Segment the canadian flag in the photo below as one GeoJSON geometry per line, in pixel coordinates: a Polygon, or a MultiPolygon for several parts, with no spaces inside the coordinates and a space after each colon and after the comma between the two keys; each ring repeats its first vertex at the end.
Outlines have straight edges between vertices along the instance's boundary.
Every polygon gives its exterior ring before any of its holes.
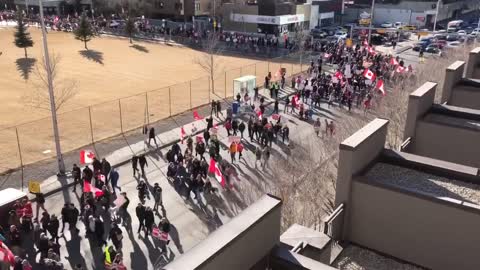
{"type": "Polygon", "coordinates": [[[383,95],[384,95],[385,97],[386,93],[384,89],[384,84],[383,80],[379,79],[376,84],[376,89],[378,89],[382,94],[383,95]]]}
{"type": "Polygon", "coordinates": [[[9,248],[2,242],[0,240],[0,261],[8,263],[12,266],[16,265],[15,264],[15,259],[13,254],[9,248]]]}
{"type": "Polygon", "coordinates": [[[402,66],[399,65],[395,70],[395,72],[400,73],[401,73],[405,72],[406,68],[402,66]]]}
{"type": "Polygon", "coordinates": [[[99,197],[103,195],[103,191],[91,185],[92,184],[84,180],[84,192],[86,193],[90,192],[94,193],[96,197],[99,197]]]}
{"type": "Polygon", "coordinates": [[[218,166],[218,163],[212,158],[211,157],[209,168],[209,173],[213,173],[216,179],[221,185],[224,188],[226,186],[226,182],[224,177],[218,166]]]}
{"type": "Polygon", "coordinates": [[[390,59],[390,64],[394,66],[395,66],[399,65],[398,61],[393,57],[390,59]]]}
{"type": "Polygon", "coordinates": [[[184,138],[186,134],[186,133],[183,126],[181,128],[181,135],[180,133],[181,137],[180,135],[181,141],[182,145],[183,144],[184,138]]]}
{"type": "Polygon", "coordinates": [[[193,116],[194,120],[201,120],[204,118],[200,116],[196,110],[194,111],[193,112],[193,116]]]}
{"type": "Polygon", "coordinates": [[[338,71],[337,71],[334,76],[339,80],[341,81],[343,79],[343,75],[342,72],[338,71]]]}
{"type": "Polygon", "coordinates": [[[80,153],[80,163],[83,164],[92,163],[95,156],[94,152],[89,150],[81,150],[80,153]]]}
{"type": "Polygon", "coordinates": [[[258,119],[260,119],[261,121],[262,117],[262,113],[260,109],[259,108],[256,112],[256,113],[258,117],[258,119]]]}
{"type": "Polygon", "coordinates": [[[365,69],[363,73],[363,76],[369,80],[374,81],[376,77],[376,76],[373,72],[368,69],[365,69]]]}
{"type": "Polygon", "coordinates": [[[370,54],[375,55],[376,54],[374,48],[370,46],[366,47],[369,49],[367,49],[370,54]]]}

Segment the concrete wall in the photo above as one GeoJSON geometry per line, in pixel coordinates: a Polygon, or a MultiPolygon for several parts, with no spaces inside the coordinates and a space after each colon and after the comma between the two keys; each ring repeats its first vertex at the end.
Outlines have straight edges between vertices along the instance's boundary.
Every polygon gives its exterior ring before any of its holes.
{"type": "Polygon", "coordinates": [[[452,94],[452,91],[454,91],[454,87],[462,78],[464,72],[465,62],[461,61],[456,61],[446,69],[446,73],[445,78],[442,95],[441,99],[441,103],[449,102],[452,94]]]}
{"type": "Polygon", "coordinates": [[[465,73],[464,77],[469,78],[480,78],[480,72],[477,71],[480,64],[480,47],[478,47],[470,51],[465,71],[465,73]]]}
{"type": "Polygon", "coordinates": [[[455,89],[451,95],[450,99],[448,103],[449,104],[455,106],[468,108],[478,110],[480,110],[480,88],[475,88],[467,87],[469,88],[457,87],[459,88],[455,89]]]}
{"type": "Polygon", "coordinates": [[[166,270],[188,270],[192,269],[205,270],[217,270],[221,269],[236,270],[244,270],[252,268],[253,266],[263,268],[258,263],[267,257],[280,240],[281,206],[280,200],[270,195],[265,195],[230,221],[212,233],[209,237],[175,260],[163,268],[166,270]]]}
{"type": "Polygon", "coordinates": [[[480,168],[480,132],[477,130],[461,128],[452,125],[440,124],[422,120],[417,122],[416,130],[411,152],[420,155],[475,167],[480,168]]]}
{"type": "Polygon", "coordinates": [[[453,200],[449,202],[434,198],[430,198],[417,194],[413,194],[388,188],[374,186],[355,180],[352,187],[351,220],[348,230],[348,239],[355,243],[431,269],[440,270],[469,270],[480,269],[480,261],[478,257],[480,238],[478,231],[480,224],[480,209],[475,205],[453,200]]]}
{"type": "Polygon", "coordinates": [[[432,82],[426,82],[426,83],[410,94],[409,97],[407,115],[405,130],[404,135],[404,140],[415,135],[415,131],[417,120],[423,116],[431,107],[434,101],[437,84],[432,82]]]}
{"type": "MultiPolygon", "coordinates": [[[[388,120],[377,118],[348,138],[341,143],[340,146],[336,191],[335,206],[336,207],[343,203],[345,204],[344,221],[344,225],[348,224],[349,210],[351,206],[351,197],[350,199],[352,176],[357,175],[376,159],[384,148],[386,137],[388,124],[388,120]]],[[[332,237],[336,240],[340,240],[345,238],[345,232],[341,226],[335,226],[332,230],[332,237]]]]}

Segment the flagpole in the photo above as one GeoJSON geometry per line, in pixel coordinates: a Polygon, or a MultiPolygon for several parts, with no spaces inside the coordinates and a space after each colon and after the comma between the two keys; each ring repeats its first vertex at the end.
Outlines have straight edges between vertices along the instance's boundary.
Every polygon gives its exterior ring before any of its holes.
{"type": "Polygon", "coordinates": [[[438,16],[440,1],[440,0],[437,1],[436,13],[434,22],[433,31],[434,33],[436,30],[437,20],[438,16]]]}
{"type": "Polygon", "coordinates": [[[52,117],[52,124],[54,136],[56,150],[56,154],[58,165],[58,175],[65,175],[65,166],[63,158],[61,151],[61,147],[60,143],[58,126],[56,110],[55,99],[53,88],[53,81],[49,55],[48,48],[47,39],[45,31],[44,16],[43,11],[42,0],[39,0],[40,19],[42,32],[44,54],[45,66],[47,74],[48,84],[48,88],[50,100],[50,106],[52,117]]]}

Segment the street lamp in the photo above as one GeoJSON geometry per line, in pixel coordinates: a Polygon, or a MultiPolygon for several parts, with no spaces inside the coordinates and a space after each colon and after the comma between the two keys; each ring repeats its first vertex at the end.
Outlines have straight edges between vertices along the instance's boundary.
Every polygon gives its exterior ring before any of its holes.
{"type": "Polygon", "coordinates": [[[53,88],[52,70],[51,70],[49,54],[48,49],[47,39],[45,31],[44,16],[43,11],[42,0],[39,0],[39,5],[41,26],[42,32],[44,53],[44,57],[46,68],[48,83],[48,88],[50,100],[50,106],[52,117],[52,124],[55,142],[56,151],[56,155],[58,164],[59,175],[65,175],[65,166],[63,158],[61,151],[57,118],[56,111],[55,100],[53,88]]]}
{"type": "Polygon", "coordinates": [[[437,1],[436,10],[435,18],[434,22],[433,31],[434,32],[436,31],[436,27],[438,15],[440,3],[441,0],[439,0],[437,1]]]}
{"type": "Polygon", "coordinates": [[[374,11],[375,1],[376,0],[372,0],[371,13],[370,18],[369,31],[368,38],[368,42],[370,45],[371,37],[372,27],[374,11]]]}

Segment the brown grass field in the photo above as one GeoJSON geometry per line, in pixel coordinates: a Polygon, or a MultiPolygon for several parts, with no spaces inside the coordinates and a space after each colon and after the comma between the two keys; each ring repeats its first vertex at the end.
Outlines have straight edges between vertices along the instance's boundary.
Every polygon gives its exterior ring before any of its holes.
{"type": "MultiPolygon", "coordinates": [[[[195,61],[203,53],[189,48],[135,41],[133,46],[125,39],[106,37],[97,37],[87,44],[90,50],[85,53],[83,43],[75,39],[72,33],[48,32],[49,52],[60,57],[58,76],[59,81],[74,80],[76,84],[77,94],[61,108],[58,117],[63,151],[68,151],[91,143],[89,112],[89,105],[92,119],[93,136],[96,141],[121,133],[143,125],[146,120],[146,103],[148,102],[149,121],[153,122],[207,103],[213,97],[207,75],[195,61]]],[[[17,48],[13,43],[13,29],[0,28],[0,99],[2,103],[0,110],[0,171],[18,167],[20,163],[14,125],[18,130],[23,162],[26,164],[52,157],[54,153],[54,145],[49,111],[28,106],[22,99],[31,96],[31,89],[40,82],[34,64],[25,64],[23,49],[17,48]]],[[[232,96],[233,79],[245,75],[258,75],[257,84],[262,82],[266,72],[278,70],[283,64],[236,57],[219,56],[219,64],[215,86],[215,92],[219,97],[232,96]]],[[[41,34],[38,29],[31,27],[29,30],[35,42],[34,47],[28,49],[28,57],[35,60],[36,65],[40,63],[43,56],[41,34]]],[[[293,74],[301,70],[297,65],[287,64],[287,74],[293,74]]]]}

